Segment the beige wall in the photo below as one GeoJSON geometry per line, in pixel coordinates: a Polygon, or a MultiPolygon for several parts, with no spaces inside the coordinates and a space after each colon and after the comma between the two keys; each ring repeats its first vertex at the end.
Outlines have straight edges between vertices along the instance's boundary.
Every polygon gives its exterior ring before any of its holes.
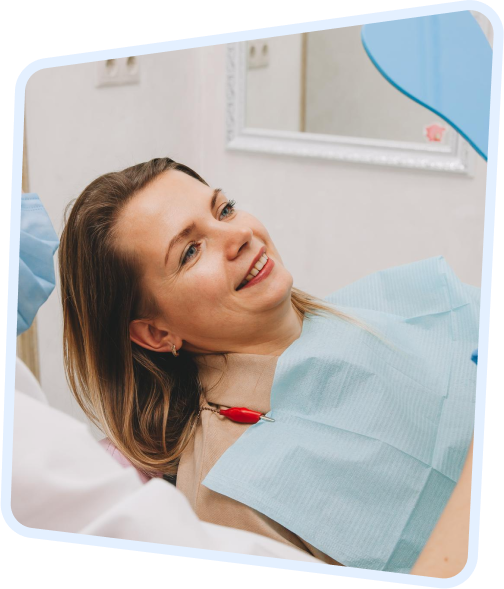
{"type": "MultiPolygon", "coordinates": [[[[30,189],[40,195],[59,233],[62,228],[62,208],[98,175],[158,156],[168,156],[194,167],[211,185],[219,186],[242,207],[257,215],[266,224],[298,286],[320,297],[371,272],[442,253],[462,280],[478,286],[481,272],[486,165],[479,157],[474,178],[438,173],[365,166],[278,156],[228,152],[225,148],[226,69],[225,46],[197,49],[141,57],[141,84],[121,87],[95,88],[95,63],[38,71],[28,83],[26,112],[30,189]]],[[[79,416],[65,382],[62,364],[60,298],[56,291],[39,313],[39,332],[42,384],[53,405],[79,416]]]]}

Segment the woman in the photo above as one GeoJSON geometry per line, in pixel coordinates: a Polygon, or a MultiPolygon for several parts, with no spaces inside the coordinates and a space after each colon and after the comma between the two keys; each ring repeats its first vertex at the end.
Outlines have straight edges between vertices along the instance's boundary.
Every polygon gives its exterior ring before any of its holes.
{"type": "MultiPolygon", "coordinates": [[[[270,397],[279,359],[306,342],[306,319],[336,317],[331,326],[338,339],[367,336],[364,347],[373,346],[372,340],[389,349],[387,326],[378,318],[374,325],[384,332],[384,338],[373,333],[373,312],[362,321],[292,287],[293,281],[263,224],[234,206],[219,189],[213,190],[192,170],[165,157],[98,178],[85,189],[73,207],[61,239],[60,266],[64,321],[65,364],[70,385],[83,410],[104,432],[112,444],[136,467],[147,474],[177,475],[177,486],[186,494],[197,514],[204,520],[254,531],[309,551],[327,562],[338,564],[338,546],[330,555],[308,542],[309,530],[305,536],[278,522],[285,521],[285,514],[269,517],[232,491],[216,492],[201,484],[206,475],[225,463],[228,448],[243,448],[247,457],[245,426],[217,413],[221,407],[245,406],[263,415],[270,412],[270,397]]],[[[356,566],[389,569],[361,559],[356,566]]],[[[272,471],[271,486],[278,482],[272,471]]],[[[289,503],[280,506],[289,514],[289,503]]],[[[269,484],[262,480],[260,492],[269,484]]]]}

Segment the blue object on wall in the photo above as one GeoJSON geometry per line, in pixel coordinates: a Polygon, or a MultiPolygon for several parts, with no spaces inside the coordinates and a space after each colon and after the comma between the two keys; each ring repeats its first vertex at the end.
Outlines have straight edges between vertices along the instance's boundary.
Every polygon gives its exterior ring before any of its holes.
{"type": "Polygon", "coordinates": [[[478,349],[476,349],[472,354],[471,359],[476,365],[478,362],[478,349]]]}
{"type": "Polygon", "coordinates": [[[363,45],[368,55],[381,74],[393,85],[410,98],[432,111],[448,123],[473,146],[476,151],[486,160],[488,147],[492,56],[492,50],[481,28],[469,11],[451,13],[369,24],[363,26],[361,34],[363,45]]]}

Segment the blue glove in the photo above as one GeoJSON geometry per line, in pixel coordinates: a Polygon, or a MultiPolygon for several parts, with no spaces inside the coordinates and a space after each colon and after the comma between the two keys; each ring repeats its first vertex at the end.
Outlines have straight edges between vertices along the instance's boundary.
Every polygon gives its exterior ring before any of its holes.
{"type": "Polygon", "coordinates": [[[59,244],[59,240],[54,230],[48,215],[37,194],[32,193],[22,195],[21,208],[20,252],[19,269],[18,305],[17,326],[17,336],[28,329],[32,323],[38,310],[47,299],[55,287],[55,277],[53,256],[59,244]]]}

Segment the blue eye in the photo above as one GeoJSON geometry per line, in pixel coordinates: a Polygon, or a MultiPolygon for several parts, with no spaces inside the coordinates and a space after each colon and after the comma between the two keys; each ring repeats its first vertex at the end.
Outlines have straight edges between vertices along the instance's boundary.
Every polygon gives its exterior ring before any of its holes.
{"type": "Polygon", "coordinates": [[[183,265],[187,263],[189,261],[196,256],[200,249],[200,244],[196,243],[194,243],[189,246],[182,260],[181,264],[183,265]]]}
{"type": "Polygon", "coordinates": [[[236,201],[232,200],[230,200],[226,203],[225,207],[222,210],[220,216],[221,219],[224,218],[231,216],[235,211],[234,206],[236,205],[236,201]]]}
{"type": "MultiPolygon", "coordinates": [[[[190,244],[184,255],[181,261],[181,267],[187,263],[196,257],[201,248],[201,243],[194,242],[190,244]]],[[[236,201],[232,200],[228,200],[221,212],[219,218],[221,220],[232,216],[235,211],[234,206],[236,205],[236,201]]]]}

